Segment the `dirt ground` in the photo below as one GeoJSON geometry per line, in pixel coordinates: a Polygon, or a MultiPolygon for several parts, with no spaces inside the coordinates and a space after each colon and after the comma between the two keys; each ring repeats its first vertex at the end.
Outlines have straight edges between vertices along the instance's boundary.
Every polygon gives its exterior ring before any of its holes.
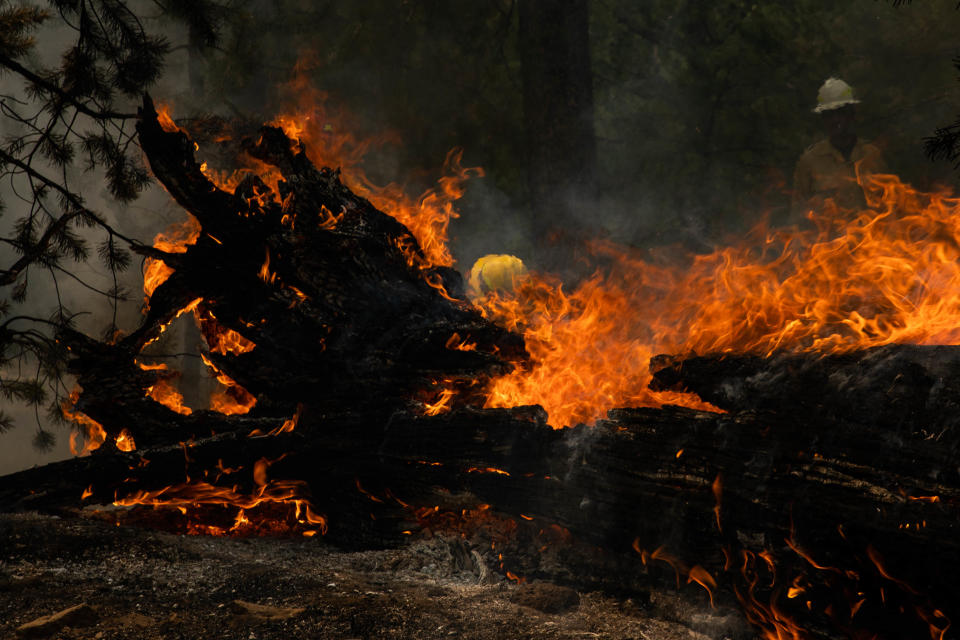
{"type": "Polygon", "coordinates": [[[96,520],[29,514],[0,514],[0,638],[35,637],[95,640],[119,638],[265,640],[299,638],[348,639],[413,638],[436,639],[530,639],[692,640],[753,638],[736,612],[712,610],[672,592],[636,599],[575,590],[545,582],[519,585],[491,569],[466,542],[451,536],[412,541],[398,550],[343,552],[318,539],[225,538],[179,535],[132,527],[119,527],[96,520]],[[62,619],[42,619],[71,608],[62,619]]]}

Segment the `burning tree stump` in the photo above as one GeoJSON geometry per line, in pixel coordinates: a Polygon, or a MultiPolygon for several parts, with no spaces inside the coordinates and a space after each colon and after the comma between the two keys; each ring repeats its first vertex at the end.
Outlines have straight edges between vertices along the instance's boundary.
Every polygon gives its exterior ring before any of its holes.
{"type": "MultiPolygon", "coordinates": [[[[676,408],[615,410],[595,425],[554,431],[539,407],[480,410],[468,390],[525,358],[521,338],[486,321],[463,297],[457,272],[427,265],[410,231],[342,186],[335,171],[314,168],[299,145],[274,128],[265,128],[244,149],[281,176],[274,187],[252,176],[230,193],[211,184],[193,158],[193,142],[170,121],[162,125],[148,98],[137,131],[156,177],[200,225],[196,241],[183,253],[154,253],[174,271],[153,293],[142,327],[110,345],[66,329],[60,333],[83,391],[74,406],[102,431],[103,446],[86,456],[7,476],[0,490],[0,508],[58,509],[104,503],[232,506],[295,503],[300,524],[356,547],[398,542],[410,528],[440,526],[444,515],[488,508],[542,532],[555,531],[615,554],[617,570],[567,576],[578,585],[638,584],[660,575],[699,584],[721,601],[739,601],[749,619],[769,637],[811,637],[946,638],[958,612],[953,570],[960,568],[958,348],[891,347],[839,356],[785,355],[654,359],[656,386],[693,391],[729,412],[723,415],[676,408]],[[148,395],[170,372],[142,367],[143,350],[174,317],[194,308],[211,352],[203,355],[228,383],[257,401],[246,415],[199,411],[184,415],[157,403],[148,395]],[[441,389],[460,388],[458,404],[442,414],[441,389]],[[117,450],[124,430],[136,443],[136,451],[117,450]],[[241,349],[213,349],[230,341],[241,349]]],[[[533,562],[523,569],[528,578],[550,574],[533,562]]],[[[217,531],[239,526],[230,514],[217,531]]]]}

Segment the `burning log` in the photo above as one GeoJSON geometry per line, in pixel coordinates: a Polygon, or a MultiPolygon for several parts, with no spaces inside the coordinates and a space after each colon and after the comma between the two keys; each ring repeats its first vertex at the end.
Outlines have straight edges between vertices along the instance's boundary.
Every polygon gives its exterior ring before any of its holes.
{"type": "Polygon", "coordinates": [[[75,354],[71,368],[83,390],[75,407],[102,426],[111,441],[127,428],[139,446],[161,445],[249,426],[250,420],[207,414],[187,416],[177,407],[167,412],[154,406],[155,386],[171,374],[145,363],[145,350],[179,314],[193,311],[210,348],[203,358],[229,386],[257,405],[249,417],[284,421],[305,398],[312,407],[330,414],[363,406],[368,415],[385,416],[414,399],[436,397],[440,385],[473,384],[479,377],[509,370],[506,359],[522,359],[522,339],[487,321],[463,299],[462,282],[456,270],[427,264],[416,240],[406,228],[342,186],[335,171],[314,169],[300,144],[293,143],[277,128],[263,128],[257,141],[244,145],[250,155],[275,169],[279,177],[272,188],[255,176],[243,181],[232,194],[211,184],[193,158],[193,142],[169,120],[163,127],[148,97],[139,126],[140,141],[155,174],[171,194],[200,224],[193,243],[183,253],[156,253],[172,274],[153,288],[147,316],[137,330],[113,344],[101,344],[66,329],[59,338],[75,354]],[[457,348],[468,340],[470,349],[457,348]]]}
{"type": "MultiPolygon", "coordinates": [[[[866,600],[863,622],[878,618],[902,630],[905,621],[885,619],[880,597],[936,618],[936,611],[951,613],[940,594],[951,593],[952,576],[938,569],[960,562],[956,510],[960,495],[956,484],[931,483],[927,469],[939,456],[937,442],[920,439],[898,448],[898,457],[914,460],[913,474],[850,460],[852,446],[882,448],[881,440],[860,429],[827,443],[827,428],[781,429],[770,414],[719,415],[676,408],[617,410],[596,426],[555,431],[543,422],[543,415],[531,410],[466,410],[434,417],[396,414],[388,424],[371,425],[361,415],[344,422],[304,413],[294,433],[251,439],[237,432],[206,439],[184,451],[178,446],[79,458],[7,477],[0,498],[6,508],[46,508],[76,505],[79,492],[88,487],[87,501],[176,505],[176,495],[191,503],[184,477],[185,454],[194,491],[219,482],[217,469],[247,469],[229,478],[237,494],[256,495],[257,485],[249,472],[261,458],[275,459],[268,476],[300,479],[307,491],[297,495],[327,517],[329,538],[365,547],[393,541],[418,518],[418,507],[458,510],[485,502],[501,513],[565,527],[577,538],[627,556],[626,566],[638,572],[696,575],[695,566],[757,606],[788,586],[817,606],[813,619],[825,625],[855,618],[857,601],[866,600]],[[774,580],[773,567],[786,584],[770,590],[749,581],[748,575],[774,580]],[[837,602],[846,592],[864,595],[837,602]]],[[[799,621],[811,615],[787,601],[787,608],[799,621]]],[[[584,574],[580,585],[601,581],[599,575],[584,574]]],[[[544,575],[534,564],[527,576],[544,575]]]]}
{"type": "MultiPolygon", "coordinates": [[[[412,528],[432,528],[436,514],[491,511],[618,553],[620,572],[610,576],[580,575],[581,584],[626,583],[628,573],[666,575],[702,586],[713,597],[738,600],[752,621],[772,638],[801,628],[875,632],[880,637],[943,637],[956,608],[950,599],[952,575],[939,569],[960,566],[958,444],[955,366],[960,352],[949,348],[889,347],[847,355],[655,359],[655,385],[694,391],[729,414],[676,408],[615,410],[595,425],[554,431],[540,408],[478,409],[468,391],[484,378],[507,370],[526,355],[519,337],[485,320],[462,297],[462,283],[454,270],[429,264],[409,230],[342,186],[335,171],[314,168],[299,145],[271,127],[243,147],[275,175],[273,181],[250,177],[229,192],[211,183],[193,158],[193,144],[187,134],[157,115],[147,98],[138,128],[142,146],[158,179],[199,224],[194,243],[181,252],[156,251],[171,273],[153,289],[142,327],[109,345],[68,330],[60,332],[82,391],[74,405],[103,445],[87,456],[8,476],[0,489],[0,509],[65,509],[81,504],[162,505],[188,511],[201,501],[216,524],[193,525],[196,531],[224,533],[251,526],[246,514],[257,508],[284,508],[293,529],[359,547],[395,543],[412,528]],[[178,314],[194,312],[210,351],[203,356],[231,388],[256,400],[246,414],[178,410],[156,403],[156,389],[171,373],[151,366],[144,350],[178,314]],[[120,450],[125,430],[137,448],[120,450]],[[461,389],[456,406],[446,406],[453,388],[461,389]]],[[[524,570],[529,577],[551,574],[533,563],[524,570]]]]}

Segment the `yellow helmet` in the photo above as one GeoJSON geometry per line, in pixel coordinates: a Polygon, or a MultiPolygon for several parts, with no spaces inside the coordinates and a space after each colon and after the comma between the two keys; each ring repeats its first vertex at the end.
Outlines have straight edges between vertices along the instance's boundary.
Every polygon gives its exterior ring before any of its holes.
{"type": "Polygon", "coordinates": [[[479,297],[490,291],[511,291],[519,278],[527,275],[527,270],[521,259],[515,256],[506,254],[488,254],[478,259],[471,268],[468,280],[468,296],[473,297],[479,297]]]}

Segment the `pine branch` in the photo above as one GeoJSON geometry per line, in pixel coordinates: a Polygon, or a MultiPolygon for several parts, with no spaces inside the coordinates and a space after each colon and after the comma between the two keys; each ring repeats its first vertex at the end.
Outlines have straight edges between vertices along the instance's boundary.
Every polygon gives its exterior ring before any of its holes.
{"type": "Polygon", "coordinates": [[[0,163],[11,164],[40,182],[46,187],[55,191],[70,205],[71,211],[58,217],[35,243],[31,243],[30,248],[14,265],[5,270],[0,270],[0,286],[10,285],[15,282],[24,269],[42,258],[52,242],[61,238],[64,231],[71,222],[79,218],[94,223],[125,242],[135,251],[144,255],[153,255],[152,248],[119,232],[106,222],[102,217],[86,207],[78,196],[56,181],[52,180],[17,158],[0,149],[0,163]]]}
{"type": "Polygon", "coordinates": [[[93,109],[50,80],[35,73],[8,56],[0,54],[0,66],[14,72],[28,80],[34,87],[43,92],[57,96],[62,102],[68,104],[81,113],[97,120],[133,119],[137,117],[136,113],[115,111],[107,109],[93,109]]]}

